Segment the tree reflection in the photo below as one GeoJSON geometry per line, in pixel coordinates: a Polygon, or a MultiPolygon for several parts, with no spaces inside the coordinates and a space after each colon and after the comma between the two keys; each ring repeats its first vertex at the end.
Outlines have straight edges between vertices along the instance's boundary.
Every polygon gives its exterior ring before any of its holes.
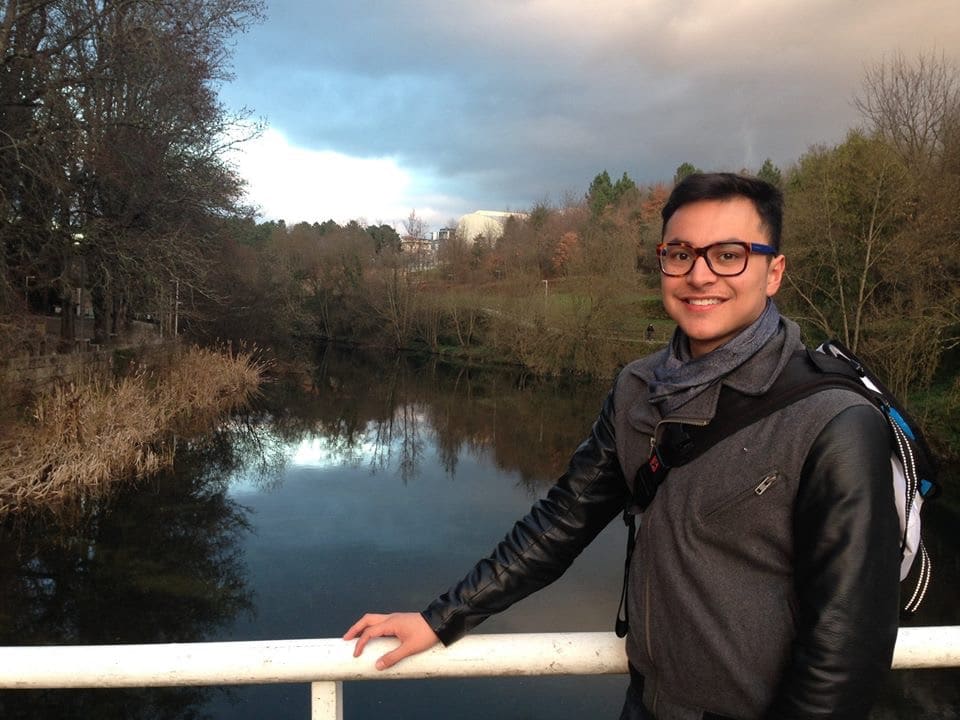
{"type": "Polygon", "coordinates": [[[415,476],[428,439],[433,442],[445,472],[454,477],[462,454],[490,457],[499,470],[516,473],[533,494],[550,484],[565,467],[570,454],[588,432],[608,388],[602,384],[532,380],[521,371],[512,369],[491,370],[446,364],[433,360],[392,355],[388,357],[327,347],[320,354],[313,373],[275,384],[270,390],[265,412],[270,415],[275,433],[291,445],[322,436],[325,451],[347,466],[368,463],[373,471],[394,468],[405,483],[415,476]]]}
{"type": "MultiPolygon", "coordinates": [[[[243,445],[233,443],[239,433],[225,428],[199,444],[179,446],[174,469],[134,487],[127,488],[67,516],[23,520],[0,527],[0,645],[24,645],[200,642],[253,608],[238,538],[248,529],[247,511],[226,496],[227,478],[244,465],[243,445]]],[[[213,690],[204,688],[68,691],[6,691],[0,694],[0,716],[7,718],[193,718],[213,690]]]]}

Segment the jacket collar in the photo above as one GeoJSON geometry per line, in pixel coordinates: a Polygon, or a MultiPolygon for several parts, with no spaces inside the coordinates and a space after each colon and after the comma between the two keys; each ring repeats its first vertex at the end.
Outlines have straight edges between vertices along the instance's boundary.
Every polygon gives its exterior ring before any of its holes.
{"type": "MultiPolygon", "coordinates": [[[[799,325],[787,318],[781,318],[781,330],[750,359],[672,413],[669,419],[702,424],[706,424],[714,417],[721,388],[725,385],[743,394],[758,396],[767,392],[797,349],[802,348],[799,325]]],[[[649,402],[645,392],[638,395],[637,401],[627,410],[627,420],[634,428],[647,433],[662,419],[657,407],[649,402]]],[[[664,360],[667,352],[665,348],[631,365],[629,372],[647,386],[652,379],[654,371],[664,360]]]]}

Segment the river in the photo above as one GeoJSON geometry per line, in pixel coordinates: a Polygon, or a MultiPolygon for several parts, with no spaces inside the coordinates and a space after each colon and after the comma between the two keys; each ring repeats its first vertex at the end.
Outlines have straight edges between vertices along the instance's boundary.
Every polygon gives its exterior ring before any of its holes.
{"type": "MultiPolygon", "coordinates": [[[[340,636],[362,611],[417,610],[466,571],[550,485],[593,422],[607,388],[604,384],[544,382],[513,372],[480,371],[394,357],[387,359],[327,350],[299,379],[269,386],[263,407],[234,419],[204,437],[178,443],[175,469],[120,491],[61,522],[24,521],[0,526],[0,645],[183,642],[340,636]]],[[[357,682],[344,684],[346,720],[454,717],[464,720],[617,717],[627,679],[620,676],[357,682]]],[[[309,687],[300,684],[219,688],[0,692],[0,718],[303,718],[309,717],[309,687]]],[[[620,587],[625,529],[615,520],[557,583],[482,625],[479,632],[607,631],[612,628],[620,587]]],[[[960,534],[957,514],[940,502],[925,507],[925,533],[934,563],[934,585],[911,625],[959,624],[960,534]]],[[[960,669],[893,673],[873,718],[957,718],[960,705],[960,669]]]]}

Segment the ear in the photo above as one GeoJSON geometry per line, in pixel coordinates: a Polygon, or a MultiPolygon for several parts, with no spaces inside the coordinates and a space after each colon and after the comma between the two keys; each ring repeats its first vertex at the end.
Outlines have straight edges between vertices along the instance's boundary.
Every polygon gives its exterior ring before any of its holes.
{"type": "Polygon", "coordinates": [[[773,297],[779,290],[785,270],[786,263],[785,256],[781,254],[771,260],[767,269],[766,284],[766,293],[767,297],[773,297]]]}

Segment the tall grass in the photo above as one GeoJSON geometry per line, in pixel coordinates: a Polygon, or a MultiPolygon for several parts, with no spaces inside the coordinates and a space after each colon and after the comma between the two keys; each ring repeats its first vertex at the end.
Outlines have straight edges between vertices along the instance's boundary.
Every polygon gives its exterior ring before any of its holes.
{"type": "Polygon", "coordinates": [[[175,351],[156,367],[135,366],[129,374],[112,382],[96,379],[61,385],[34,401],[31,418],[4,429],[0,442],[0,516],[20,510],[47,508],[107,491],[114,483],[145,476],[172,462],[173,456],[169,439],[175,434],[191,434],[209,425],[228,412],[247,403],[258,390],[265,368],[252,352],[233,353],[195,347],[175,351]]]}

